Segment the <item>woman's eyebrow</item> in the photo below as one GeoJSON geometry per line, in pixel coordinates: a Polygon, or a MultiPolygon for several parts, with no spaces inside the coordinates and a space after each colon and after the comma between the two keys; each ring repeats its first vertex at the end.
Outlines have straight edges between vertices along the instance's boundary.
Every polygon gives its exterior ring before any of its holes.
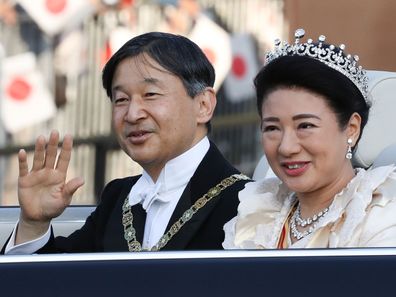
{"type": "Polygon", "coordinates": [[[278,122],[280,121],[279,118],[275,117],[266,117],[262,119],[262,122],[278,122]]]}
{"type": "Polygon", "coordinates": [[[318,116],[313,114],[299,114],[294,116],[291,118],[294,120],[306,119],[309,118],[314,118],[320,120],[322,119],[318,116]]]}

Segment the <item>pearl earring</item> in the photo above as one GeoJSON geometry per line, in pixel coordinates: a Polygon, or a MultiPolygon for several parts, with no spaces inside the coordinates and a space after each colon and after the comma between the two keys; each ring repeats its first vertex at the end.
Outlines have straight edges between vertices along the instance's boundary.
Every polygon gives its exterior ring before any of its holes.
{"type": "Polygon", "coordinates": [[[345,157],[349,160],[352,159],[352,146],[351,148],[352,143],[352,139],[350,138],[349,137],[347,141],[348,145],[348,149],[345,157]]]}

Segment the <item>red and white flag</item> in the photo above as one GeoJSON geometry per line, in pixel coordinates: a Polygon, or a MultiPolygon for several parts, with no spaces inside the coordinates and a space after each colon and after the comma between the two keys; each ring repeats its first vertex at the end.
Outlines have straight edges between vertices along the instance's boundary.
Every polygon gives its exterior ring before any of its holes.
{"type": "Polygon", "coordinates": [[[30,53],[26,53],[15,56],[9,57],[3,59],[1,87],[1,115],[5,128],[8,132],[13,133],[31,125],[49,119],[55,115],[56,109],[53,98],[44,82],[45,81],[43,77],[36,67],[36,62],[34,54],[30,53]]]}
{"type": "Polygon", "coordinates": [[[106,63],[111,57],[119,49],[129,40],[137,35],[136,32],[132,31],[132,30],[125,26],[118,26],[111,30],[108,37],[108,38],[100,55],[101,59],[101,66],[103,67],[106,63]]]}
{"type": "Polygon", "coordinates": [[[137,34],[130,29],[124,26],[119,26],[110,31],[109,40],[110,48],[113,55],[120,48],[128,41],[137,34]]]}
{"type": "Polygon", "coordinates": [[[239,34],[232,36],[231,42],[232,46],[232,67],[224,82],[224,89],[227,99],[233,102],[239,102],[254,97],[255,95],[253,80],[259,69],[259,64],[254,42],[252,36],[248,34],[239,34]]]}
{"type": "Polygon", "coordinates": [[[214,88],[218,90],[225,78],[231,67],[232,57],[230,35],[222,28],[206,16],[202,14],[196,21],[194,28],[188,37],[200,47],[214,67],[216,74],[216,78],[214,88]]]}
{"type": "Polygon", "coordinates": [[[88,16],[94,12],[94,7],[90,0],[17,0],[17,1],[45,33],[51,36],[54,35],[79,24],[88,16]]]}

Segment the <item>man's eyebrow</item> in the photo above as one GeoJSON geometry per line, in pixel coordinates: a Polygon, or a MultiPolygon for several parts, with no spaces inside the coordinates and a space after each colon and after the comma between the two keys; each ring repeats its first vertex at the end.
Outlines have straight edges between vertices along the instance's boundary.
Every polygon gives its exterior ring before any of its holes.
{"type": "Polygon", "coordinates": [[[145,77],[143,81],[146,83],[151,84],[159,84],[160,82],[161,81],[157,79],[152,77],[145,77]]]}
{"type": "Polygon", "coordinates": [[[116,85],[112,87],[111,90],[114,91],[122,90],[123,89],[120,85],[116,85]]]}
{"type": "MultiPolygon", "coordinates": [[[[151,77],[145,77],[141,82],[148,84],[153,84],[157,85],[161,84],[161,81],[159,79],[151,77]]],[[[124,89],[125,88],[121,85],[116,85],[112,87],[112,91],[123,91],[124,89]]]]}

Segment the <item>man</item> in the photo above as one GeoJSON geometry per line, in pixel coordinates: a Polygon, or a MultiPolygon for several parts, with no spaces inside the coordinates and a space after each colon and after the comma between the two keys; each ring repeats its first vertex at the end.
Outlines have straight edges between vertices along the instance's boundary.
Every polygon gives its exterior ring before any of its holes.
{"type": "Polygon", "coordinates": [[[207,137],[216,102],[213,86],[215,76],[213,68],[198,46],[185,37],[164,33],[153,32],[137,36],[126,43],[107,63],[103,72],[103,85],[112,103],[112,123],[121,148],[143,168],[143,175],[114,180],[104,188],[99,206],[87,219],[85,225],[68,237],[53,237],[50,226],[51,219],[61,214],[70,202],[73,194],[83,183],[82,178],[75,178],[66,183],[66,175],[72,148],[72,137],[66,134],[58,159],[57,152],[59,136],[56,131],[52,131],[47,144],[43,136],[37,138],[32,169],[28,170],[26,151],[19,152],[19,167],[18,196],[21,207],[20,220],[5,249],[6,254],[41,252],[82,252],[201,249],[220,249],[224,236],[222,226],[235,215],[238,203],[238,193],[244,186],[247,179],[228,163],[207,137]]]}

